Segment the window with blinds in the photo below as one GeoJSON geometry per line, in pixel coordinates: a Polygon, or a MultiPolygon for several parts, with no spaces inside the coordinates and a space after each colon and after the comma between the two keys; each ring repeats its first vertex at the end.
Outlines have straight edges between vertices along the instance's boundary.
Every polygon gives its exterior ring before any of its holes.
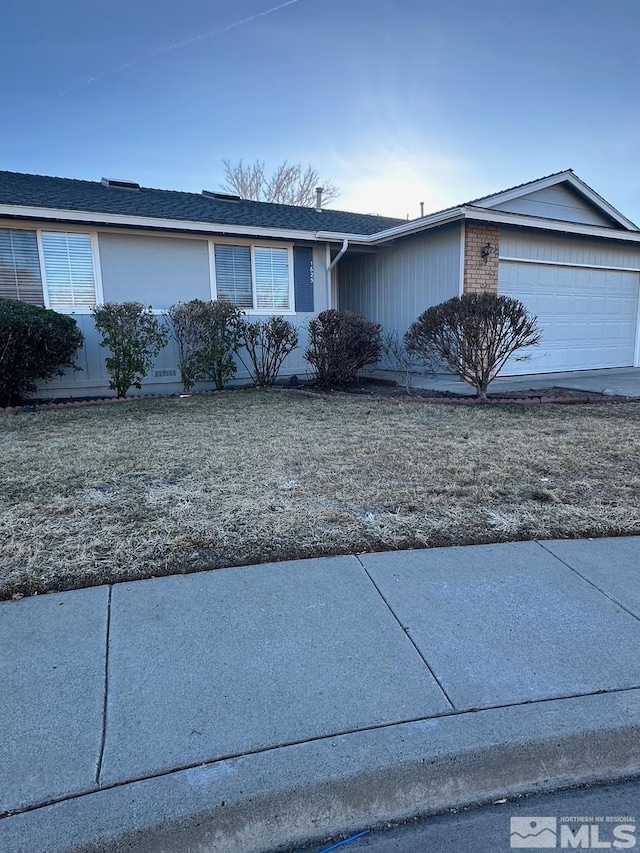
{"type": "Polygon", "coordinates": [[[217,297],[225,299],[239,307],[253,309],[253,295],[251,269],[251,248],[247,246],[215,245],[215,265],[217,297]]]}
{"type": "Polygon", "coordinates": [[[45,276],[49,306],[54,309],[93,308],[96,303],[96,292],[93,261],[90,235],[86,233],[58,232],[42,232],[42,242],[45,276]]]}
{"type": "Polygon", "coordinates": [[[272,311],[289,310],[289,253],[287,249],[281,248],[274,248],[254,247],[254,258],[256,285],[256,308],[272,311]]]}
{"type": "Polygon", "coordinates": [[[214,248],[217,297],[226,299],[241,308],[248,309],[263,310],[269,312],[290,310],[290,290],[289,251],[285,248],[239,246],[216,244],[214,248]]]}
{"type": "Polygon", "coordinates": [[[17,300],[40,306],[43,306],[43,292],[36,232],[27,230],[15,229],[0,229],[0,298],[17,300]]]}

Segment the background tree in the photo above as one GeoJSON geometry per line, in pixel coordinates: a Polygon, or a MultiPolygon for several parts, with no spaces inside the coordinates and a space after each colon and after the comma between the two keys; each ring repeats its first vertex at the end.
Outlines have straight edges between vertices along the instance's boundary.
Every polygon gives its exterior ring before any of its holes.
{"type": "MultiPolygon", "coordinates": [[[[405,336],[405,346],[408,353],[415,356],[429,366],[443,360],[465,381],[472,385],[481,401],[486,401],[488,385],[500,372],[508,360],[518,351],[538,344],[542,340],[536,317],[529,315],[524,305],[516,299],[491,293],[479,293],[456,297],[426,310],[411,326],[405,336]]],[[[524,355],[518,358],[523,361],[530,356],[524,355]]]]}
{"type": "Polygon", "coordinates": [[[224,191],[239,195],[243,198],[252,200],[311,207],[316,205],[316,187],[323,186],[323,205],[339,197],[339,190],[333,182],[320,179],[318,171],[310,165],[304,166],[300,163],[290,164],[285,160],[270,173],[266,173],[264,161],[257,160],[252,164],[245,164],[241,158],[237,163],[225,158],[223,162],[225,180],[221,186],[224,191]]]}

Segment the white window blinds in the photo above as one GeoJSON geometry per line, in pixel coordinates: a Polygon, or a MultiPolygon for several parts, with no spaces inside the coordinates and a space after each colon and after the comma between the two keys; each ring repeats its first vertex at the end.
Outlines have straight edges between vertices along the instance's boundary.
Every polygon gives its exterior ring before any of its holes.
{"type": "Polygon", "coordinates": [[[217,297],[226,299],[241,308],[260,311],[275,312],[290,309],[290,293],[289,250],[284,248],[257,247],[216,244],[214,248],[217,297]]]}
{"type": "Polygon", "coordinates": [[[46,283],[50,308],[56,309],[91,308],[96,304],[96,293],[90,235],[85,233],[57,232],[42,232],[42,242],[46,283]]]}
{"type": "Polygon", "coordinates": [[[238,307],[251,309],[253,305],[253,299],[251,269],[251,252],[249,246],[215,245],[215,265],[217,297],[226,299],[238,307]]]}
{"type": "Polygon", "coordinates": [[[13,299],[41,306],[43,302],[43,293],[37,242],[36,231],[12,229],[0,229],[0,299],[13,299]]]}
{"type": "Polygon", "coordinates": [[[272,311],[289,310],[289,253],[287,249],[281,248],[274,248],[254,247],[254,257],[256,284],[256,308],[272,311]]]}

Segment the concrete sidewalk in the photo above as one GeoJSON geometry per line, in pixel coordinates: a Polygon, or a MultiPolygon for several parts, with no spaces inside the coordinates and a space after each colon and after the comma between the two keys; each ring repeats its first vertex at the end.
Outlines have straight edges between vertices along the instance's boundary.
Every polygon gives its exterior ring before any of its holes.
{"type": "Polygon", "coordinates": [[[182,851],[270,851],[401,818],[512,793],[640,774],[640,537],[450,548],[299,561],[176,576],[0,603],[0,815],[0,849],[4,853],[89,850],[182,851]]]}

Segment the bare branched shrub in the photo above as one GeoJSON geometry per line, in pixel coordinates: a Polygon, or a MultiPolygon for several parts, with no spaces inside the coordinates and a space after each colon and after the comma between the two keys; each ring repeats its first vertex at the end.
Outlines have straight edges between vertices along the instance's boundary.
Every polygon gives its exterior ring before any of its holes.
{"type": "Polygon", "coordinates": [[[397,330],[393,330],[384,332],[381,339],[381,352],[382,356],[389,367],[395,374],[399,376],[408,394],[411,394],[413,387],[413,375],[416,371],[417,365],[416,360],[407,350],[404,343],[404,339],[398,334],[397,330]]]}
{"type": "Polygon", "coordinates": [[[253,322],[241,321],[238,343],[238,356],[249,373],[256,386],[262,387],[274,384],[277,378],[284,359],[298,346],[298,331],[292,324],[281,316],[274,316],[266,320],[260,320],[253,322]],[[242,347],[246,352],[246,358],[243,358],[242,347]]]}
{"type": "Polygon", "coordinates": [[[345,387],[355,381],[358,373],[364,366],[378,362],[381,351],[381,326],[370,321],[358,314],[331,309],[321,313],[308,323],[309,335],[309,346],[304,356],[313,367],[318,385],[325,389],[345,387]]]}
{"type": "Polygon", "coordinates": [[[505,365],[508,359],[518,351],[538,344],[542,340],[536,317],[529,315],[524,305],[516,299],[489,293],[463,295],[427,309],[412,325],[405,336],[405,345],[408,352],[428,364],[438,359],[443,360],[465,381],[474,386],[479,400],[486,400],[488,387],[505,365]]]}
{"type": "Polygon", "coordinates": [[[227,382],[235,375],[237,369],[234,354],[237,348],[240,334],[240,325],[243,312],[226,300],[219,300],[208,302],[193,300],[189,302],[173,305],[165,314],[171,335],[176,343],[183,386],[185,391],[191,390],[198,381],[213,380],[218,390],[222,390],[227,382]]]}
{"type": "Polygon", "coordinates": [[[300,163],[292,164],[285,160],[270,173],[266,173],[264,161],[257,160],[251,164],[244,164],[242,159],[236,162],[226,159],[223,162],[225,180],[221,187],[225,191],[239,195],[244,199],[301,206],[314,206],[316,201],[316,187],[323,185],[323,202],[329,202],[339,197],[339,190],[333,182],[320,179],[318,171],[310,165],[304,166],[300,163]]]}

